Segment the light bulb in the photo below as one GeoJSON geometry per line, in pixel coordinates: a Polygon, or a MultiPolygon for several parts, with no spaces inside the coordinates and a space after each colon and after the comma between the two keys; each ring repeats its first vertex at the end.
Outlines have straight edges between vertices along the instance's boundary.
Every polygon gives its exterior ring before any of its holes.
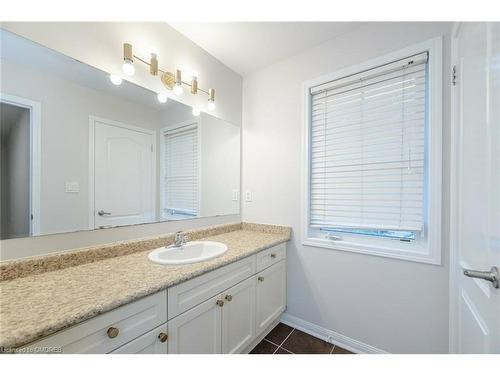
{"type": "Polygon", "coordinates": [[[115,75],[111,74],[109,77],[110,81],[115,85],[121,85],[121,84],[123,80],[120,76],[115,75]]]}
{"type": "Polygon", "coordinates": [[[213,111],[214,110],[216,106],[215,107],[215,102],[213,101],[209,101],[207,105],[207,109],[211,111],[213,111]]]}
{"type": "Polygon", "coordinates": [[[192,115],[196,117],[200,115],[201,112],[199,108],[193,108],[192,111],[192,115]]]}
{"type": "Polygon", "coordinates": [[[125,61],[123,65],[122,64],[122,69],[124,73],[130,76],[134,75],[135,71],[135,68],[132,62],[130,61],[125,61]]]}
{"type": "Polygon", "coordinates": [[[157,96],[157,100],[161,103],[166,103],[168,99],[168,97],[164,94],[158,93],[157,96]]]}
{"type": "Polygon", "coordinates": [[[182,85],[178,84],[176,84],[173,89],[173,92],[177,95],[179,96],[182,95],[183,91],[183,89],[182,85]]]}

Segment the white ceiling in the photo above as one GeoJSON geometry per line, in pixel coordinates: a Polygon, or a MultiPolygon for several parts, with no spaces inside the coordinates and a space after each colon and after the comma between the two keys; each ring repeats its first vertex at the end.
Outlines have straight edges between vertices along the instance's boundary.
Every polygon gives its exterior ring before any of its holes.
{"type": "Polygon", "coordinates": [[[217,23],[173,22],[170,25],[233,70],[243,76],[264,67],[318,45],[326,41],[350,32],[364,24],[360,22],[225,22],[217,23]]]}

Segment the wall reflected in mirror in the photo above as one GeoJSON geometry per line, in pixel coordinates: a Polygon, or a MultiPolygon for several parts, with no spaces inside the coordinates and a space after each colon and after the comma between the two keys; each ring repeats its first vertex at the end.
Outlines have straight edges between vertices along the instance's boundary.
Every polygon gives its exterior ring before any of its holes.
{"type": "Polygon", "coordinates": [[[0,29],[1,45],[0,117],[1,121],[0,239],[5,239],[171,220],[179,220],[240,213],[240,128],[205,113],[194,117],[191,108],[169,98],[166,103],[160,103],[155,93],[124,80],[120,85],[113,84],[108,74],[30,41],[0,29]]]}

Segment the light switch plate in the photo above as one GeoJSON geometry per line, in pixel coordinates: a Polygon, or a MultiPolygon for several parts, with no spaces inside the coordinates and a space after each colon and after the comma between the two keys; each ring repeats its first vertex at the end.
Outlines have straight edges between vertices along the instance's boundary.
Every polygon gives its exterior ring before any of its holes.
{"type": "Polygon", "coordinates": [[[252,192],[250,190],[246,190],[245,195],[245,201],[247,202],[251,202],[252,200],[252,192]]]}
{"type": "Polygon", "coordinates": [[[66,182],[65,185],[65,192],[68,193],[79,193],[79,183],[77,182],[66,182]]]}
{"type": "Polygon", "coordinates": [[[238,201],[239,199],[239,190],[235,189],[233,190],[232,191],[232,201],[238,201]]]}

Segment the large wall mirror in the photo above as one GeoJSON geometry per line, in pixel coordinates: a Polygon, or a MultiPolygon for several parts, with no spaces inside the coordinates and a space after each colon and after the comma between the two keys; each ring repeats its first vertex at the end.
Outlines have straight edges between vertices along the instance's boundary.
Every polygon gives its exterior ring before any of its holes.
{"type": "Polygon", "coordinates": [[[112,84],[107,73],[1,29],[1,49],[0,113],[1,121],[0,239],[6,239],[172,220],[179,220],[240,213],[240,127],[204,113],[194,117],[190,107],[170,99],[165,103],[158,102],[156,93],[126,81],[119,86],[112,84]]]}

